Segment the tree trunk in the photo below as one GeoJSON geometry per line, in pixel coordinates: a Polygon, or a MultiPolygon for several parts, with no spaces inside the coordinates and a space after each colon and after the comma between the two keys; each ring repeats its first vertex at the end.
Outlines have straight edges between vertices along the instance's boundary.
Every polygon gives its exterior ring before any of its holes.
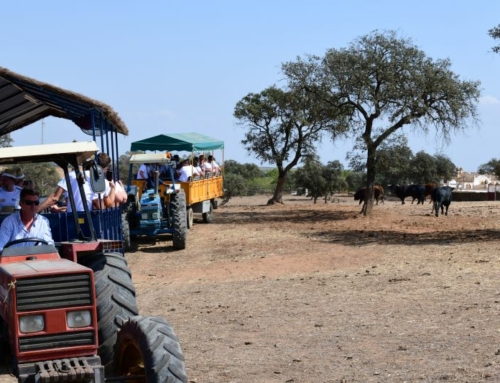
{"type": "Polygon", "coordinates": [[[276,188],[274,194],[272,198],[268,200],[267,204],[270,205],[278,203],[283,204],[283,199],[282,199],[285,181],[285,175],[282,176],[280,175],[277,182],[276,188]]]}
{"type": "Polygon", "coordinates": [[[375,173],[375,149],[369,146],[368,145],[367,156],[367,177],[365,198],[365,202],[362,209],[361,213],[365,216],[371,216],[373,212],[374,200],[374,195],[375,173]]]}

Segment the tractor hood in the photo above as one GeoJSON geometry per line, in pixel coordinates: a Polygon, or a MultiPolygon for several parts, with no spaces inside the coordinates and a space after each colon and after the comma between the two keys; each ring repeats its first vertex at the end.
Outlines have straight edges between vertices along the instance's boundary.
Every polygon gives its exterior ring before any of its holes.
{"type": "Polygon", "coordinates": [[[15,281],[25,278],[50,276],[88,273],[90,269],[66,259],[57,259],[53,260],[35,260],[4,264],[0,265],[0,299],[5,300],[9,290],[15,285],[15,281]]]}
{"type": "Polygon", "coordinates": [[[0,274],[2,281],[6,277],[20,278],[32,276],[39,276],[59,274],[78,273],[89,270],[88,268],[66,259],[57,259],[53,260],[39,260],[41,261],[34,260],[15,263],[3,264],[0,268],[0,274]]]}

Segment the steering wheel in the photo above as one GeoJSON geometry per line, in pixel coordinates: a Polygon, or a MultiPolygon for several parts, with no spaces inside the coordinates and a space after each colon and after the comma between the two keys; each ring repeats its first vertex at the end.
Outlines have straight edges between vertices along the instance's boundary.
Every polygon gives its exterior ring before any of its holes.
{"type": "Polygon", "coordinates": [[[36,245],[35,246],[39,244],[48,245],[48,242],[43,239],[39,238],[23,238],[19,239],[11,241],[4,245],[4,249],[19,243],[33,243],[36,245]]]}

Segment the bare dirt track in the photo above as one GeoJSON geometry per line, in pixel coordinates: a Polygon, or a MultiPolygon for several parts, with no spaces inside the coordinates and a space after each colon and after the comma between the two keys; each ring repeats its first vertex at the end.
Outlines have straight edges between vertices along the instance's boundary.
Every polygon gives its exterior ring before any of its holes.
{"type": "Polygon", "coordinates": [[[366,218],[358,214],[360,207],[350,198],[339,198],[333,203],[315,205],[305,197],[286,197],[284,205],[265,206],[268,196],[231,199],[228,204],[215,211],[213,223],[208,225],[197,221],[188,236],[188,249],[173,252],[168,236],[154,243],[144,240],[138,243],[137,251],[127,254],[137,292],[141,314],[165,316],[173,324],[184,350],[189,382],[500,382],[500,202],[453,202],[448,216],[433,217],[429,204],[419,206],[392,201],[374,207],[374,217],[366,218]]]}
{"type": "Polygon", "coordinates": [[[338,197],[334,203],[313,203],[305,197],[285,197],[285,205],[265,206],[268,196],[234,199],[215,211],[213,224],[203,224],[199,219],[189,232],[187,250],[174,251],[169,236],[161,237],[158,241],[140,240],[137,249],[126,254],[133,276],[141,314],[163,316],[173,324],[184,351],[189,381],[198,383],[399,382],[500,382],[500,202],[452,202],[448,216],[433,217],[429,204],[419,206],[392,201],[374,207],[374,217],[366,218],[358,214],[360,208],[352,198],[338,197]]]}

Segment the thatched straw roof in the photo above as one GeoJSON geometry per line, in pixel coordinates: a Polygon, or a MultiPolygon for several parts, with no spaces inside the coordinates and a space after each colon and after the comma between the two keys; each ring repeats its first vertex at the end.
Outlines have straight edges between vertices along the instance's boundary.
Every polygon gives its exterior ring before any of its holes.
{"type": "Polygon", "coordinates": [[[94,120],[105,124],[107,130],[115,131],[124,135],[128,135],[128,129],[117,113],[109,106],[103,103],[77,93],[15,73],[0,66],[0,136],[13,132],[41,119],[50,116],[64,118],[72,121],[83,130],[87,132],[91,126],[92,111],[94,111],[94,120]]]}

